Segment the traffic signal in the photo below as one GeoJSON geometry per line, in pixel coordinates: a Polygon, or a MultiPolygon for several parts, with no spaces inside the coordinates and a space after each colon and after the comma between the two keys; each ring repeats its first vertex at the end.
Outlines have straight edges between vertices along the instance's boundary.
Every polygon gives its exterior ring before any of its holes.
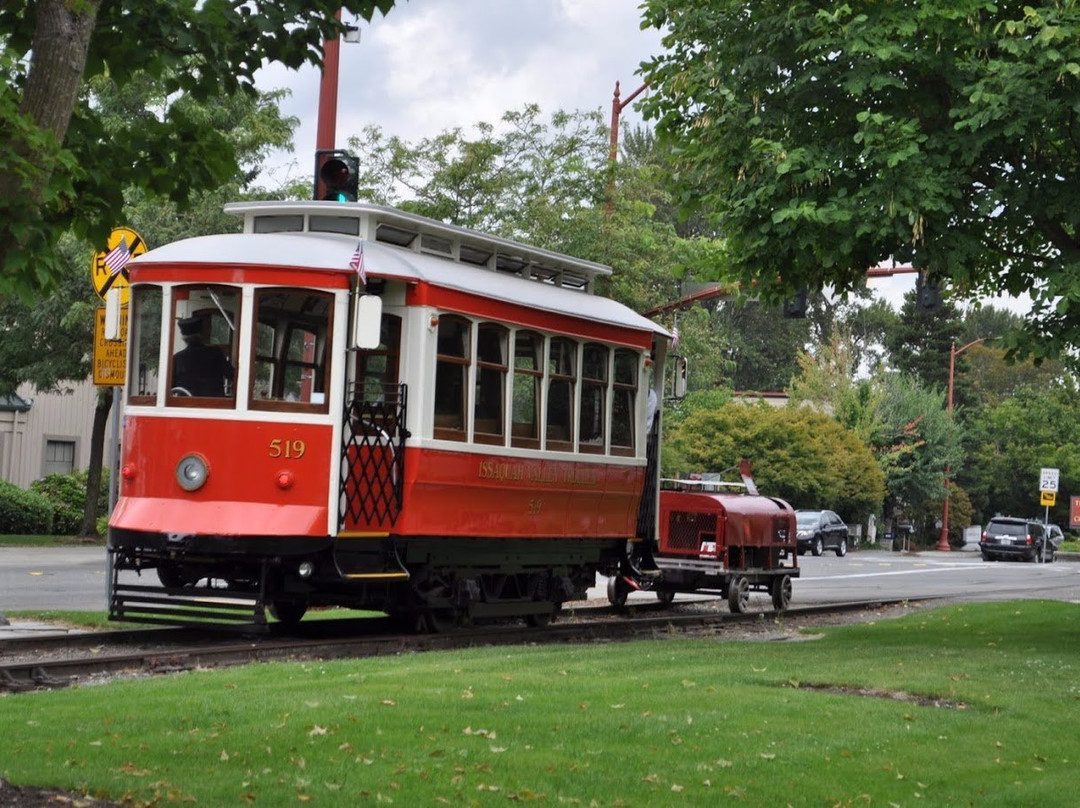
{"type": "Polygon", "coordinates": [[[935,312],[941,309],[943,302],[940,285],[938,281],[930,279],[928,275],[920,272],[917,276],[915,293],[915,302],[916,310],[923,312],[935,312]]]}
{"type": "Polygon", "coordinates": [[[794,319],[805,318],[807,314],[807,309],[808,293],[806,288],[801,288],[796,293],[794,297],[783,302],[783,317],[786,319],[794,319]]]}
{"type": "Polygon", "coordinates": [[[345,202],[357,200],[359,160],[356,156],[341,150],[321,149],[316,151],[314,186],[314,200],[345,202]]]}

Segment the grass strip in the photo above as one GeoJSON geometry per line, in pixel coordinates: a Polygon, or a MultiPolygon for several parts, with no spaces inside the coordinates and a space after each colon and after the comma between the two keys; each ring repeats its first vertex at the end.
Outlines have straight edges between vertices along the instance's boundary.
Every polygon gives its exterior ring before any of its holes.
{"type": "Polygon", "coordinates": [[[1075,770],[1080,754],[1075,722],[1080,694],[1080,607],[1054,600],[950,606],[871,624],[823,629],[814,641],[775,643],[673,639],[620,644],[483,649],[322,663],[271,663],[0,699],[1,776],[17,784],[53,785],[145,805],[188,801],[203,805],[505,804],[694,806],[729,800],[746,805],[1062,805],[1080,800],[1075,770]]]}

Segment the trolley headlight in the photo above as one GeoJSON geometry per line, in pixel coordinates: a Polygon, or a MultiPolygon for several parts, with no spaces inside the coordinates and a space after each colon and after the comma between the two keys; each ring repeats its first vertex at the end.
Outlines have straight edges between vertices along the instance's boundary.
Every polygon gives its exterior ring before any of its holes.
{"type": "Polygon", "coordinates": [[[298,569],[298,573],[301,578],[306,579],[311,577],[314,571],[314,566],[312,562],[307,559],[299,564],[298,569]]]}
{"type": "Polygon", "coordinates": [[[208,474],[208,468],[206,460],[202,456],[195,454],[190,454],[182,458],[177,465],[175,475],[177,482],[184,490],[191,491],[197,490],[205,484],[208,474]]]}

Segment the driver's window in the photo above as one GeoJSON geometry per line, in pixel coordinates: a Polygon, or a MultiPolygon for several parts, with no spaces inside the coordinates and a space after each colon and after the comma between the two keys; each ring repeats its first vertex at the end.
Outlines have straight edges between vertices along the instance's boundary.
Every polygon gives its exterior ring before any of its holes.
{"type": "Polygon", "coordinates": [[[173,288],[171,317],[172,329],[168,404],[181,406],[195,404],[199,406],[226,407],[235,404],[235,393],[240,295],[237,289],[228,286],[192,285],[173,288]]]}

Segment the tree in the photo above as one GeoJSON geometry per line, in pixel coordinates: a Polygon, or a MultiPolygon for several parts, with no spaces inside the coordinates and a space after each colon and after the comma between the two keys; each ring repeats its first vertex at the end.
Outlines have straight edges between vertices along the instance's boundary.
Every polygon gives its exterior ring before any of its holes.
{"type": "Polygon", "coordinates": [[[648,0],[644,5],[644,24],[664,29],[666,50],[644,65],[650,93],[641,106],[662,139],[674,143],[674,197],[688,212],[705,212],[728,243],[733,278],[756,286],[762,295],[777,299],[800,287],[854,290],[871,265],[891,256],[924,269],[959,298],[1030,292],[1035,303],[1022,332],[1007,336],[1003,347],[1038,358],[1059,356],[1080,343],[1080,227],[1080,142],[1074,137],[1075,110],[1080,103],[1080,5],[1049,0],[938,0],[886,3],[862,0],[827,6],[808,0],[719,0],[705,4],[689,0],[648,0]]]}
{"type": "MultiPolygon", "coordinates": [[[[122,213],[124,188],[136,187],[185,205],[195,191],[214,189],[236,173],[239,164],[232,143],[193,114],[185,99],[200,102],[253,89],[255,72],[268,60],[293,68],[320,61],[323,38],[339,35],[341,2],[286,0],[122,3],[105,0],[13,0],[0,6],[0,279],[0,295],[53,289],[63,271],[63,260],[55,245],[65,230],[100,246],[122,213]],[[157,114],[107,122],[86,89],[86,77],[107,76],[122,88],[140,75],[162,83],[166,104],[157,114]]],[[[394,0],[348,0],[343,7],[367,19],[392,7],[394,0]]]]}
{"type": "MultiPolygon", "coordinates": [[[[971,414],[967,428],[968,461],[962,478],[977,513],[984,522],[993,515],[1028,516],[1042,515],[1038,497],[1039,471],[1044,467],[1060,469],[1060,491],[1077,491],[1080,483],[1080,414],[1074,404],[1080,390],[1074,380],[1064,378],[1053,384],[1019,388],[995,407],[985,407],[971,414]]],[[[1057,505],[1050,509],[1051,521],[1068,524],[1068,496],[1059,496],[1057,505]]]]}
{"type": "MultiPolygon", "coordinates": [[[[17,297],[0,298],[0,327],[5,337],[0,343],[0,394],[13,392],[21,383],[29,382],[42,391],[63,391],[67,382],[84,379],[90,376],[95,309],[99,304],[88,275],[93,247],[66,232],[56,247],[64,268],[51,293],[29,303],[17,297]]],[[[241,170],[220,187],[193,195],[188,209],[181,215],[173,204],[149,198],[141,188],[127,189],[125,219],[150,245],[159,245],[184,237],[236,229],[239,221],[222,213],[222,203],[241,197],[271,149],[289,145],[297,120],[281,117],[277,104],[282,95],[281,91],[265,94],[239,93],[202,106],[186,99],[190,116],[216,128],[236,152],[241,170]]],[[[147,114],[160,101],[161,85],[141,76],[122,88],[103,78],[91,83],[96,106],[105,121],[147,114]]],[[[95,535],[106,426],[112,402],[111,391],[101,387],[93,416],[86,500],[81,536],[95,535]]]]}
{"type": "Polygon", "coordinates": [[[764,404],[729,403],[718,407],[709,405],[706,397],[702,397],[703,406],[696,408],[668,424],[667,440],[672,448],[665,461],[686,464],[677,469],[666,468],[664,473],[714,472],[735,467],[743,456],[752,461],[755,480],[760,491],[788,500],[797,507],[817,507],[835,510],[848,521],[860,522],[880,508],[885,491],[883,477],[868,447],[829,416],[805,407],[774,408],[764,404]]]}
{"type": "Polygon", "coordinates": [[[962,456],[960,445],[960,429],[955,420],[949,417],[945,407],[945,392],[928,390],[918,385],[912,378],[893,373],[881,378],[880,398],[877,405],[877,417],[882,426],[874,448],[875,455],[885,476],[887,492],[885,514],[887,519],[914,518],[942,505],[945,497],[944,472],[946,467],[959,467],[962,456]]]}

